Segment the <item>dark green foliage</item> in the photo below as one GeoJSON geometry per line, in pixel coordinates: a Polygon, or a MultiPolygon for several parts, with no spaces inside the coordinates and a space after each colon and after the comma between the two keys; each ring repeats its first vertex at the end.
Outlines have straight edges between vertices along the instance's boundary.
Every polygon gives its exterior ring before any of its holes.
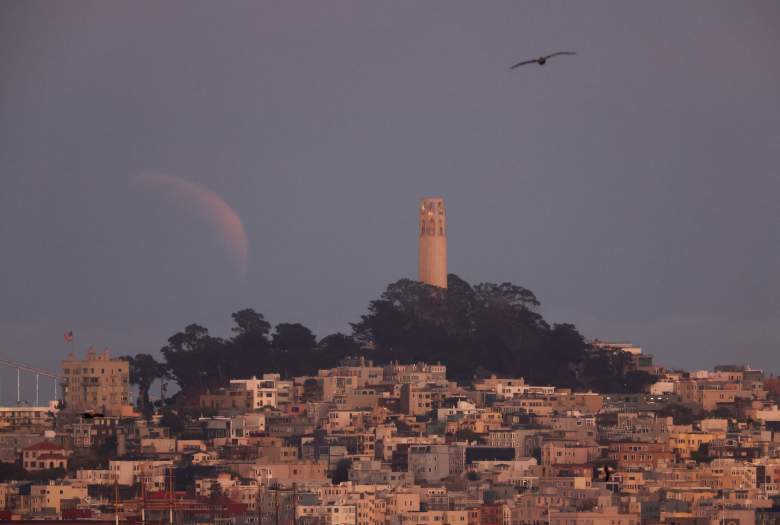
{"type": "Polygon", "coordinates": [[[380,298],[370,303],[369,310],[353,328],[355,337],[362,342],[372,342],[376,349],[376,358],[381,361],[413,362],[418,361],[447,363],[449,375],[459,381],[471,380],[478,366],[493,372],[516,375],[516,370],[530,371],[535,379],[556,380],[561,370],[551,361],[559,356],[547,354],[548,360],[540,360],[541,356],[552,348],[549,341],[552,331],[536,311],[539,303],[533,293],[526,289],[509,283],[500,284],[484,283],[473,287],[455,275],[450,275],[447,290],[404,279],[390,285],[380,298]]]}
{"type": "Polygon", "coordinates": [[[618,394],[625,393],[637,393],[646,391],[652,383],[656,382],[656,377],[646,372],[630,370],[631,355],[618,349],[598,349],[588,348],[581,363],[580,384],[598,392],[618,394]]]}
{"type": "Polygon", "coordinates": [[[304,374],[311,371],[311,359],[316,343],[316,337],[308,328],[298,323],[281,323],[276,326],[272,339],[272,346],[274,350],[272,356],[276,366],[275,370],[280,372],[287,377],[304,374]]]}
{"type": "Polygon", "coordinates": [[[8,463],[0,462],[0,482],[13,481],[23,481],[25,480],[37,482],[42,482],[64,478],[66,474],[65,470],[60,468],[28,471],[21,467],[20,463],[8,463]]]}
{"type": "Polygon", "coordinates": [[[691,453],[691,459],[692,459],[699,463],[709,463],[714,459],[709,454],[709,443],[703,443],[699,446],[698,450],[691,453]]]}
{"type": "Polygon", "coordinates": [[[280,323],[276,328],[272,338],[273,346],[281,352],[311,352],[314,348],[316,344],[316,338],[308,328],[298,323],[280,323]]]}
{"type": "Polygon", "coordinates": [[[134,356],[126,356],[122,358],[129,361],[129,382],[138,386],[139,394],[137,405],[140,410],[146,414],[150,413],[152,408],[149,397],[149,391],[151,386],[154,381],[163,377],[165,373],[165,365],[156,361],[154,357],[148,354],[140,353],[134,356]]]}
{"type": "Polygon", "coordinates": [[[69,459],[68,464],[68,469],[72,474],[81,469],[103,469],[108,468],[110,460],[117,457],[117,438],[114,436],[109,436],[99,444],[90,449],[76,449],[69,459]]]}
{"type": "Polygon", "coordinates": [[[735,411],[731,408],[726,406],[720,406],[713,410],[708,412],[707,416],[712,418],[727,419],[737,419],[735,411]]]}
{"type": "Polygon", "coordinates": [[[117,438],[112,435],[105,439],[102,443],[98,444],[94,449],[94,453],[101,463],[107,466],[109,459],[116,457],[118,447],[117,438]]]}
{"type": "Polygon", "coordinates": [[[76,449],[73,454],[69,457],[68,464],[68,469],[74,473],[79,470],[86,469],[95,469],[108,468],[108,462],[105,457],[100,457],[90,449],[76,449]]]}
{"type": "Polygon", "coordinates": [[[221,484],[217,480],[213,480],[210,486],[210,501],[219,501],[223,493],[221,484]]]}
{"type": "Polygon", "coordinates": [[[675,425],[689,425],[700,419],[692,408],[681,404],[671,403],[666,406],[657,412],[657,417],[672,417],[675,425]]]}
{"type": "Polygon", "coordinates": [[[228,384],[230,378],[245,378],[271,372],[278,372],[286,377],[305,374],[315,374],[319,366],[335,366],[341,358],[360,353],[360,347],[354,339],[342,334],[333,334],[323,338],[318,344],[312,332],[306,327],[298,323],[279,323],[271,334],[270,325],[263,316],[251,309],[245,309],[231,315],[236,325],[232,329],[233,336],[229,339],[211,337],[206,328],[193,324],[169,338],[168,343],[161,351],[166,358],[168,373],[179,385],[185,403],[195,395],[208,389],[213,391],[228,384]]]}
{"type": "Polygon", "coordinates": [[[322,399],[322,384],[318,379],[310,378],[306,379],[303,385],[303,402],[318,401],[322,399]]]}
{"type": "Polygon", "coordinates": [[[27,476],[27,471],[22,468],[20,464],[16,462],[12,463],[0,462],[0,482],[4,482],[14,480],[24,480],[27,476]]]}
{"type": "Polygon", "coordinates": [[[236,326],[232,328],[232,332],[236,334],[236,337],[244,336],[249,337],[263,337],[267,336],[272,326],[264,319],[263,315],[256,312],[252,309],[244,309],[232,314],[231,316],[236,326]]]}
{"type": "Polygon", "coordinates": [[[160,420],[160,425],[169,428],[172,435],[178,435],[184,430],[186,421],[183,415],[178,414],[172,410],[169,409],[165,411],[160,420]]]}
{"type": "Polygon", "coordinates": [[[650,386],[657,381],[657,377],[647,372],[641,371],[630,371],[625,374],[625,382],[626,392],[648,392],[650,386]]]}
{"type": "MultiPolygon", "coordinates": [[[[547,324],[538,311],[540,303],[531,291],[510,283],[472,285],[452,274],[448,278],[448,289],[442,289],[407,279],[390,284],[380,298],[370,302],[367,313],[353,326],[352,336],[339,333],[326,336],[318,342],[308,328],[298,323],[280,323],[271,331],[271,326],[262,315],[249,308],[232,314],[235,325],[230,339],[213,338],[204,327],[193,324],[171,337],[162,351],[167,363],[167,372],[180,386],[184,403],[200,392],[225,386],[230,378],[258,376],[266,372],[278,372],[285,376],[316,374],[318,369],[337,366],[340,360],[349,356],[364,356],[379,364],[391,362],[440,362],[447,365],[449,377],[464,383],[491,373],[502,376],[523,377],[532,383],[619,393],[641,391],[654,380],[651,375],[628,371],[628,357],[622,352],[593,350],[572,324],[547,324]]],[[[316,394],[311,384],[307,396],[312,399],[316,394]]]]}
{"type": "Polygon", "coordinates": [[[600,357],[601,352],[590,349],[581,334],[570,324],[549,325],[537,311],[540,303],[531,291],[510,283],[484,283],[472,286],[451,273],[446,290],[406,279],[391,284],[379,299],[370,303],[368,313],[352,326],[356,340],[374,345],[373,358],[380,362],[394,361],[409,362],[421,361],[432,362],[440,361],[448,366],[448,375],[461,383],[488,372],[504,376],[522,376],[534,384],[551,384],[576,388],[591,387],[587,374],[581,379],[578,372],[590,363],[592,377],[603,379],[608,391],[633,391],[638,381],[627,382],[623,376],[624,368],[611,361],[627,358],[620,356],[600,357]]]}
{"type": "Polygon", "coordinates": [[[455,437],[458,441],[465,441],[481,443],[483,442],[482,438],[480,435],[469,429],[461,429],[456,432],[455,437]]]}
{"type": "Polygon", "coordinates": [[[168,372],[179,385],[184,397],[200,392],[206,389],[214,389],[226,383],[229,377],[227,368],[235,362],[225,350],[225,341],[218,338],[211,337],[207,329],[196,324],[192,324],[187,326],[183,332],[178,332],[168,339],[168,344],[160,350],[166,360],[168,372]]]}
{"type": "Polygon", "coordinates": [[[399,419],[398,419],[394,421],[394,423],[396,428],[399,433],[408,433],[412,431],[412,429],[406,421],[399,419]]]}
{"type": "Polygon", "coordinates": [[[28,471],[27,476],[27,480],[41,482],[63,479],[66,475],[66,471],[60,467],[55,469],[49,469],[33,471],[28,471]]]}
{"type": "Polygon", "coordinates": [[[339,362],[346,357],[357,356],[362,353],[361,346],[353,337],[340,333],[336,333],[327,336],[320,340],[314,353],[314,358],[318,368],[328,368],[339,362]]]}
{"type": "Polygon", "coordinates": [[[349,481],[349,471],[352,465],[352,461],[348,459],[341,459],[337,464],[334,471],[332,482],[335,485],[339,483],[349,481]]]}
{"type": "Polygon", "coordinates": [[[488,505],[491,505],[495,503],[498,498],[498,494],[496,491],[492,490],[485,490],[483,493],[483,502],[488,505]]]}

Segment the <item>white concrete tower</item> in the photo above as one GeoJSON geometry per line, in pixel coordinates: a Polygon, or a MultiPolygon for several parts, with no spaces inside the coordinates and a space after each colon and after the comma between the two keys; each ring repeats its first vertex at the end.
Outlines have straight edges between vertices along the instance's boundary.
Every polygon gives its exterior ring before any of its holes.
{"type": "Polygon", "coordinates": [[[418,263],[419,275],[419,281],[442,288],[447,288],[447,234],[446,216],[443,198],[424,198],[421,202],[420,209],[419,232],[419,259],[418,263]]]}

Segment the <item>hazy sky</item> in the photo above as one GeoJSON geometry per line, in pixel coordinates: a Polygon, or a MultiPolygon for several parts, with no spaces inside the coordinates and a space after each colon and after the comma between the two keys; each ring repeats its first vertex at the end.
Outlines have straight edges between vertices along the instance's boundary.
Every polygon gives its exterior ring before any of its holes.
{"type": "Polygon", "coordinates": [[[416,276],[418,199],[425,196],[444,196],[448,208],[450,270],[469,281],[511,281],[535,291],[551,321],[575,323],[588,338],[631,340],[669,366],[706,367],[725,362],[743,362],[780,373],[780,5],[777,1],[597,2],[292,2],[3,2],[0,6],[0,356],[54,369],[67,350],[61,334],[73,329],[79,353],[91,344],[121,354],[157,351],[171,334],[194,321],[226,336],[231,311],[253,306],[273,323],[302,321],[320,336],[347,328],[391,280],[416,276]],[[216,230],[192,207],[157,189],[130,184],[134,176],[148,172],[181,178],[219,193],[242,219],[249,243],[248,271],[242,278],[216,230]],[[579,55],[509,71],[514,61],[569,48],[579,55]]]}

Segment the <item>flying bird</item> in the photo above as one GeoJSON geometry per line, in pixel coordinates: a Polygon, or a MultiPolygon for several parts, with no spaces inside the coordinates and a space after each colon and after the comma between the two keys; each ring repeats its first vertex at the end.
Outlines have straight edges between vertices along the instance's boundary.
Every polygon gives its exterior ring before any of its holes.
{"type": "Polygon", "coordinates": [[[567,51],[553,53],[545,56],[542,56],[536,59],[526,60],[513,65],[508,69],[514,69],[521,66],[535,63],[541,65],[545,65],[548,59],[556,56],[563,55],[575,55],[575,52],[567,51]]]}

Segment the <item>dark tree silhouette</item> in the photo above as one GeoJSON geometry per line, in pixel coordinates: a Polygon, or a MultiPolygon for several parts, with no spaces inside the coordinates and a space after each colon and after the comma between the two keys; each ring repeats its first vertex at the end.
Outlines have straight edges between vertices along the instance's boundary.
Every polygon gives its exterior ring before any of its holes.
{"type": "Polygon", "coordinates": [[[318,368],[324,368],[329,367],[347,357],[359,356],[365,353],[358,342],[353,337],[340,333],[335,333],[325,337],[319,341],[316,347],[316,361],[318,368]]]}
{"type": "Polygon", "coordinates": [[[314,378],[309,378],[304,381],[303,387],[303,393],[302,397],[304,402],[314,401],[318,401],[322,399],[322,383],[318,380],[314,378]]]}
{"type": "Polygon", "coordinates": [[[262,314],[256,312],[252,309],[243,309],[232,314],[231,316],[236,325],[231,330],[238,336],[257,336],[266,337],[270,331],[271,325],[264,318],[262,314]]]}
{"type": "Polygon", "coordinates": [[[349,459],[340,459],[335,468],[332,480],[332,483],[335,485],[339,483],[349,481],[349,471],[352,465],[352,461],[349,459]]]}
{"type": "Polygon", "coordinates": [[[172,378],[177,382],[185,397],[198,393],[206,389],[214,389],[227,382],[228,377],[226,369],[230,362],[224,351],[226,343],[221,339],[210,336],[207,328],[196,324],[192,324],[187,326],[183,332],[178,332],[169,338],[168,344],[160,350],[166,360],[167,368],[172,378]]]}
{"type": "Polygon", "coordinates": [[[675,425],[688,425],[699,419],[693,409],[687,406],[675,403],[670,403],[656,413],[657,417],[672,417],[675,425]]]}
{"type": "Polygon", "coordinates": [[[159,362],[150,354],[140,353],[134,356],[126,356],[122,358],[129,361],[129,382],[138,386],[138,398],[137,405],[140,410],[145,413],[151,410],[151,405],[149,397],[149,391],[154,381],[161,378],[165,375],[166,368],[164,364],[159,362]]]}
{"type": "Polygon", "coordinates": [[[299,375],[311,371],[311,367],[314,363],[312,358],[316,342],[316,338],[310,329],[299,323],[280,323],[275,328],[272,338],[272,345],[275,357],[276,370],[286,376],[299,375]]]}
{"type": "Polygon", "coordinates": [[[449,275],[447,290],[404,279],[390,285],[380,298],[370,303],[368,311],[352,328],[355,340],[375,346],[375,358],[380,361],[440,361],[448,366],[448,374],[459,381],[471,381],[477,368],[505,375],[522,375],[532,381],[577,387],[576,365],[583,360],[587,344],[572,325],[557,325],[551,328],[537,311],[540,303],[531,290],[509,283],[483,283],[472,286],[455,275],[449,275]]]}
{"type": "Polygon", "coordinates": [[[227,344],[226,353],[229,358],[229,372],[231,378],[257,376],[269,371],[268,367],[271,363],[271,347],[269,336],[271,325],[267,322],[262,314],[256,312],[252,309],[244,309],[232,314],[235,325],[232,329],[234,336],[227,344]]]}
{"type": "MultiPolygon", "coordinates": [[[[205,327],[193,323],[172,336],[162,350],[168,373],[180,386],[185,401],[205,390],[226,386],[229,379],[277,371],[284,376],[315,375],[318,369],[334,367],[347,356],[365,356],[379,364],[391,362],[440,362],[448,366],[448,376],[460,382],[471,382],[475,375],[495,374],[503,376],[525,377],[528,382],[618,393],[641,391],[655,379],[651,375],[630,372],[630,358],[625,352],[592,348],[572,324],[549,325],[539,312],[540,302],[529,289],[510,283],[483,283],[472,285],[450,273],[447,290],[403,278],[389,285],[379,298],[370,302],[367,311],[352,327],[352,335],[330,334],[318,342],[310,329],[300,323],[279,323],[273,330],[262,314],[248,308],[233,313],[232,337],[225,340],[211,336],[205,327]]],[[[315,395],[310,384],[308,396],[315,395]]]]}

